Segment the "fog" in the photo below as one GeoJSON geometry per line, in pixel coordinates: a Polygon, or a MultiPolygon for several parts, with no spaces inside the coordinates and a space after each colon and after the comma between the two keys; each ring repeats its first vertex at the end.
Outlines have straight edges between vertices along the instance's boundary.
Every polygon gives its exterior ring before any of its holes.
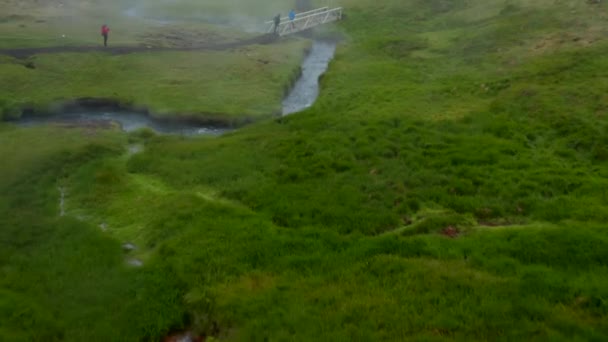
{"type": "Polygon", "coordinates": [[[292,8],[299,12],[321,6],[337,6],[340,0],[0,0],[0,17],[20,17],[47,18],[45,25],[52,30],[56,27],[60,37],[65,32],[60,32],[63,27],[71,22],[87,22],[94,18],[96,27],[102,22],[113,23],[121,21],[138,21],[143,20],[163,24],[197,22],[228,26],[243,31],[253,33],[261,33],[268,29],[265,23],[278,14],[286,16],[292,8]]]}
{"type": "Polygon", "coordinates": [[[302,1],[268,0],[133,0],[122,3],[124,14],[131,17],[151,19],[169,22],[174,21],[199,21],[219,25],[225,25],[249,32],[262,32],[266,29],[264,22],[269,20],[277,14],[286,15],[291,9],[295,9],[296,5],[301,5],[302,1]]]}

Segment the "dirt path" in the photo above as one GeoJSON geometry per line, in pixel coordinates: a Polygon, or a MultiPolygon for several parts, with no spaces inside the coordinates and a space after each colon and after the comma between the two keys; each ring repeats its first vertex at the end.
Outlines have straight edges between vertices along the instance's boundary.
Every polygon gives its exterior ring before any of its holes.
{"type": "Polygon", "coordinates": [[[189,47],[159,47],[137,46],[111,46],[107,47],[99,46],[60,46],[32,48],[0,49],[0,54],[11,56],[17,58],[26,58],[33,55],[46,53],[85,52],[108,52],[114,54],[123,54],[143,52],[181,51],[201,51],[226,50],[254,44],[266,44],[274,42],[277,38],[276,35],[268,34],[247,39],[225,43],[219,43],[189,47]]]}

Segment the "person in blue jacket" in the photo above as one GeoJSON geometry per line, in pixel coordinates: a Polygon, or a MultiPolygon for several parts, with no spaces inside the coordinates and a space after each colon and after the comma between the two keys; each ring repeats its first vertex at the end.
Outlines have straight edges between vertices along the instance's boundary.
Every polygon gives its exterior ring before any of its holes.
{"type": "Polygon", "coordinates": [[[289,13],[288,17],[289,17],[291,24],[291,28],[293,29],[295,28],[295,24],[294,22],[296,15],[295,11],[292,9],[289,13]]]}

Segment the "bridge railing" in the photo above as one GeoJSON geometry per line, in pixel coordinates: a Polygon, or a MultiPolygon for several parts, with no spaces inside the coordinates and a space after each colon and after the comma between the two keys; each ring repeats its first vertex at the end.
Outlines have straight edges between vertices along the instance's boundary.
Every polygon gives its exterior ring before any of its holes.
{"type": "MultiPolygon", "coordinates": [[[[296,13],[295,18],[297,19],[306,16],[311,15],[329,10],[329,7],[323,7],[319,8],[304,12],[296,13]]],[[[290,20],[288,16],[286,16],[281,18],[281,22],[285,22],[290,20]]],[[[275,21],[271,20],[266,22],[267,25],[274,25],[274,22],[275,21]]]]}
{"type": "MultiPolygon", "coordinates": [[[[284,21],[282,20],[279,26],[276,30],[277,33],[282,36],[306,30],[316,26],[342,19],[342,7],[331,9],[326,7],[319,9],[302,13],[293,20],[288,19],[284,21]]],[[[274,22],[271,21],[266,23],[269,24],[268,33],[274,32],[274,22]]]]}

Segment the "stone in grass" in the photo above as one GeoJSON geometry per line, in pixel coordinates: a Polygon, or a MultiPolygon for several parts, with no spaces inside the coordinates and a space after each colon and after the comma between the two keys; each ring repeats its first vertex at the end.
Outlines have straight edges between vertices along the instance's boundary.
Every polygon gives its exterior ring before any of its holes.
{"type": "Polygon", "coordinates": [[[122,247],[125,252],[129,252],[135,250],[136,248],[136,246],[134,244],[130,243],[124,243],[122,246],[122,247]]]}
{"type": "Polygon", "coordinates": [[[134,258],[130,258],[128,259],[127,260],[127,264],[134,267],[139,267],[143,266],[143,262],[141,260],[134,258]]]}

